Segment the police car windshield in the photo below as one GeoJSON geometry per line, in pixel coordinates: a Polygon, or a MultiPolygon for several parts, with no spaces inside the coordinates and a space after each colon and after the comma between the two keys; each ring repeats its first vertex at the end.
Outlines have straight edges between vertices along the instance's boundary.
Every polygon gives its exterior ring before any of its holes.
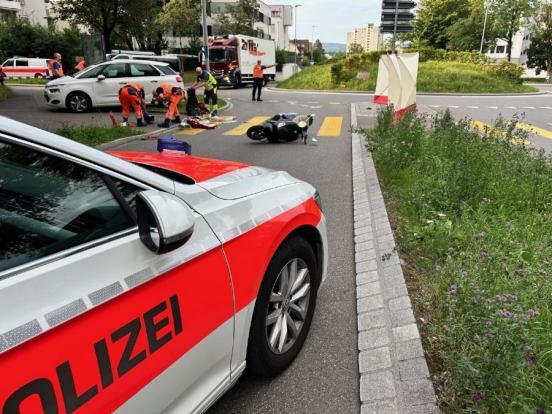
{"type": "Polygon", "coordinates": [[[211,49],[209,50],[209,54],[210,62],[213,63],[222,63],[226,62],[226,49],[211,49]]]}

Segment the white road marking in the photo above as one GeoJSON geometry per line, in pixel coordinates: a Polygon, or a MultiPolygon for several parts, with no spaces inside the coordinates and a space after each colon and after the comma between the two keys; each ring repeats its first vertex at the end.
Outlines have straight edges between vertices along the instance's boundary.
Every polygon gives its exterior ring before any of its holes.
{"type": "Polygon", "coordinates": [[[459,106],[449,105],[448,108],[457,109],[459,108],[459,106]]]}
{"type": "Polygon", "coordinates": [[[439,108],[442,106],[440,105],[429,105],[429,107],[434,108],[439,108]]]}
{"type": "Polygon", "coordinates": [[[543,107],[538,107],[541,109],[545,109],[552,110],[552,107],[549,107],[545,106],[543,107]]]}
{"type": "Polygon", "coordinates": [[[275,103],[279,103],[279,101],[277,100],[270,100],[266,102],[275,103]]]}
{"type": "Polygon", "coordinates": [[[467,108],[472,109],[479,109],[479,107],[477,106],[467,106],[467,108]]]}
{"type": "Polygon", "coordinates": [[[547,125],[552,126],[552,123],[547,123],[547,125]]]}
{"type": "Polygon", "coordinates": [[[508,109],[512,109],[516,110],[517,108],[518,107],[510,106],[506,106],[503,108],[508,109]]]}
{"type": "Polygon", "coordinates": [[[530,106],[525,106],[521,108],[524,109],[533,109],[533,110],[537,108],[530,106]]]}
{"type": "Polygon", "coordinates": [[[488,109],[495,109],[495,110],[499,108],[496,106],[488,106],[488,109]]]}
{"type": "Polygon", "coordinates": [[[330,105],[341,105],[341,103],[337,102],[329,102],[330,105]]]}
{"type": "Polygon", "coordinates": [[[322,108],[322,106],[310,106],[311,109],[318,109],[322,108]]]}
{"type": "Polygon", "coordinates": [[[287,101],[288,104],[293,105],[297,104],[297,102],[295,101],[287,101]]]}

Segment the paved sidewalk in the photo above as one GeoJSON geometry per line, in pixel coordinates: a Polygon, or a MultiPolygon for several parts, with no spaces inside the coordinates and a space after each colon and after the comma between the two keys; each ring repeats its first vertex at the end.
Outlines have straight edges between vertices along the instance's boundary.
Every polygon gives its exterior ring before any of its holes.
{"type": "Polygon", "coordinates": [[[364,136],[353,131],[360,127],[369,127],[374,124],[376,111],[372,103],[359,103],[351,105],[353,186],[354,200],[354,234],[357,294],[358,338],[361,410],[362,414],[406,414],[437,413],[435,393],[431,382],[419,333],[412,309],[393,235],[373,161],[365,146],[364,136]]]}

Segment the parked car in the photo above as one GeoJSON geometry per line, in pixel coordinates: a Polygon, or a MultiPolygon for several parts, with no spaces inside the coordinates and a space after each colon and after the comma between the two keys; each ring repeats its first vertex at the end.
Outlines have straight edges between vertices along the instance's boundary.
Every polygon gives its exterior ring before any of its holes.
{"type": "Polygon", "coordinates": [[[49,59],[18,57],[14,57],[3,62],[0,68],[5,74],[7,78],[47,78],[49,75],[48,63],[49,59]]]}
{"type": "Polygon", "coordinates": [[[110,61],[91,66],[78,73],[73,77],[67,76],[51,81],[45,86],[44,93],[45,99],[51,107],[62,108],[67,108],[75,112],[85,112],[94,107],[106,107],[119,105],[118,96],[120,88],[131,82],[137,82],[142,84],[145,90],[147,100],[152,99],[152,93],[161,82],[183,87],[183,78],[166,63],[127,59],[123,60],[110,61]]]}
{"type": "Polygon", "coordinates": [[[234,384],[246,367],[260,376],[274,376],[286,369],[300,352],[309,331],[320,285],[326,277],[327,255],[326,223],[317,192],[308,184],[284,173],[234,162],[198,158],[172,151],[158,153],[116,152],[108,154],[0,116],[0,320],[0,408],[3,413],[47,413],[76,412],[99,413],[201,413],[234,384]]]}

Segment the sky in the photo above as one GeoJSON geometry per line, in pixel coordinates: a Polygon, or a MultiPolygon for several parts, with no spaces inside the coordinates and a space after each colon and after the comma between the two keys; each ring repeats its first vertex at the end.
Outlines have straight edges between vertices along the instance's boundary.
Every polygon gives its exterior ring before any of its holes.
{"type": "MultiPolygon", "coordinates": [[[[314,38],[319,39],[324,43],[332,42],[339,43],[346,43],[346,34],[355,28],[364,26],[371,22],[379,25],[380,21],[382,0],[376,0],[264,0],[267,5],[282,4],[290,5],[301,4],[297,9],[297,37],[300,39],[311,39],[312,33],[312,25],[316,26],[314,30],[314,38]]],[[[292,40],[294,37],[294,29],[292,26],[289,33],[292,40]]]]}

